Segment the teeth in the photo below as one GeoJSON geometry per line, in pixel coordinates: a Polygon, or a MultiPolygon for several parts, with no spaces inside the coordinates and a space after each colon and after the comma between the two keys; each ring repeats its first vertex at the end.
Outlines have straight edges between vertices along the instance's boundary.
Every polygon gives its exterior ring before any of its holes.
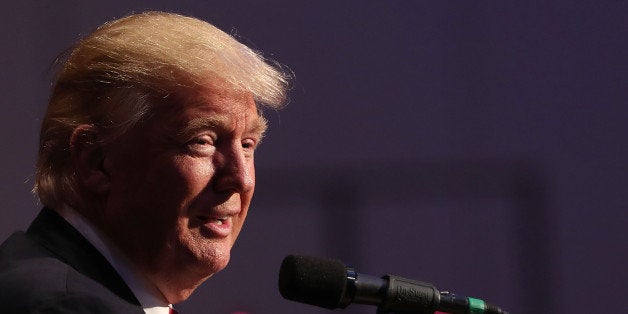
{"type": "Polygon", "coordinates": [[[219,218],[204,216],[197,216],[197,219],[206,223],[211,223],[221,225],[225,223],[229,218],[230,217],[223,217],[219,218]]]}

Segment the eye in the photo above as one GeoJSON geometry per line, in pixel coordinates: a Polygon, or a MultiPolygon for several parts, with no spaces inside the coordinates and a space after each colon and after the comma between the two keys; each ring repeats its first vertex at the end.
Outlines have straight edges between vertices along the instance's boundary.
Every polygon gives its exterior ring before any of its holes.
{"type": "Polygon", "coordinates": [[[253,150],[256,148],[257,144],[257,143],[255,140],[251,139],[244,139],[242,142],[242,147],[246,150],[253,150]]]}
{"type": "Polygon", "coordinates": [[[194,152],[200,153],[207,152],[210,150],[214,148],[215,141],[213,137],[209,135],[201,135],[196,137],[195,137],[190,140],[186,144],[187,147],[194,152]]]}
{"type": "Polygon", "coordinates": [[[213,139],[210,138],[212,137],[205,136],[201,136],[203,137],[198,137],[194,139],[191,141],[193,144],[202,145],[213,145],[213,139]]]}

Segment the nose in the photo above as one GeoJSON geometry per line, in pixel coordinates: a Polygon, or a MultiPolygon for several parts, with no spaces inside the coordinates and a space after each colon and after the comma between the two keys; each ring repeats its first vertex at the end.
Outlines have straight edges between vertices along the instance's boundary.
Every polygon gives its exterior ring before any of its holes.
{"type": "Polygon", "coordinates": [[[215,190],[223,192],[235,192],[242,193],[250,191],[255,187],[255,171],[252,156],[247,157],[239,143],[235,143],[228,147],[220,148],[216,151],[213,159],[215,170],[214,186],[215,190]]]}

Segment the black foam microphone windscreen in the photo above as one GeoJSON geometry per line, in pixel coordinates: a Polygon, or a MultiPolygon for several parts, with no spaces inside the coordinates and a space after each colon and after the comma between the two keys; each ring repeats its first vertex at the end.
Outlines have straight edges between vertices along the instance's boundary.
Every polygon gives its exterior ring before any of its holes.
{"type": "Polygon", "coordinates": [[[342,299],[345,295],[347,284],[347,274],[346,267],[341,261],[329,259],[312,258],[298,255],[289,255],[283,260],[280,271],[279,278],[279,289],[282,296],[287,299],[312,305],[333,309],[338,308],[342,299]]]}

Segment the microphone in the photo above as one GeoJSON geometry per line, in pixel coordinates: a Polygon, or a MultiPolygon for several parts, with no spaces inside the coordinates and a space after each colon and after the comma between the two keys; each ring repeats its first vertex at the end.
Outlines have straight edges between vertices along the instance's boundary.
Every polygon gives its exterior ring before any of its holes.
{"type": "Polygon", "coordinates": [[[448,292],[440,292],[431,284],[414,280],[388,275],[379,278],[357,273],[352,267],[345,266],[341,261],[298,255],[289,255],[282,261],[279,277],[279,289],[282,296],[286,299],[330,309],[344,308],[352,303],[374,305],[378,307],[378,313],[432,314],[436,311],[457,314],[509,314],[498,307],[488,304],[482,300],[453,294],[448,292]]]}

